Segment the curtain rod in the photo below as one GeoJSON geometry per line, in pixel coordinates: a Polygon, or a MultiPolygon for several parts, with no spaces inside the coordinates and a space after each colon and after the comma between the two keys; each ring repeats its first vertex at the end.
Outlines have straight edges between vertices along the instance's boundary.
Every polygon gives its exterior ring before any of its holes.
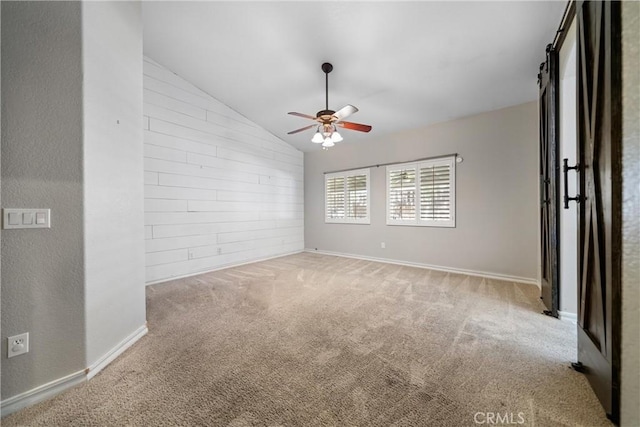
{"type": "Polygon", "coordinates": [[[431,160],[435,159],[451,157],[458,157],[458,153],[454,153],[450,154],[442,155],[415,159],[413,160],[397,162],[391,162],[371,165],[345,169],[340,170],[330,171],[323,172],[323,174],[327,174],[334,173],[343,172],[361,169],[376,167],[409,163],[427,160],[431,160]]]}

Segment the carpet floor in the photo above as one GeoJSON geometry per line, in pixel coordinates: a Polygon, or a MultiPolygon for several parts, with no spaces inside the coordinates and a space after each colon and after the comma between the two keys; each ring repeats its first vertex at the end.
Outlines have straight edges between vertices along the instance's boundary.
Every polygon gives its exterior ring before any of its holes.
{"type": "Polygon", "coordinates": [[[611,426],[584,377],[568,368],[576,353],[575,325],[539,314],[543,309],[535,286],[389,264],[308,253],[302,253],[147,287],[148,334],[90,381],[3,419],[2,426],[463,426],[499,424],[534,426],[611,426]]]}

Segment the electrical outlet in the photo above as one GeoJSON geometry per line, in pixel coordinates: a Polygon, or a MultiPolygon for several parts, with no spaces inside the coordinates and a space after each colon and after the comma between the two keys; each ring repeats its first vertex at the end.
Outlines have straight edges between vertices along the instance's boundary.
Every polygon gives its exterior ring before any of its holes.
{"type": "Polygon", "coordinates": [[[386,248],[386,244],[385,242],[381,242],[381,248],[384,249],[386,248]]]}
{"type": "Polygon", "coordinates": [[[218,247],[217,250],[217,254],[220,255],[222,254],[222,248],[218,247]]]}
{"type": "Polygon", "coordinates": [[[25,333],[7,338],[8,342],[8,353],[7,357],[9,358],[29,352],[29,333],[25,333]]]}

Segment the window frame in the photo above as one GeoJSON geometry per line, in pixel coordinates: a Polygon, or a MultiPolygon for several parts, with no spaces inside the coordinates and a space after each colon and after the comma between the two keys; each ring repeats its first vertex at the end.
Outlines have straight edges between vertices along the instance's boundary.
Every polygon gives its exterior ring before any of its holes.
{"type": "Polygon", "coordinates": [[[325,223],[350,224],[370,224],[371,202],[371,191],[370,168],[362,168],[364,169],[351,170],[339,172],[327,173],[324,174],[324,215],[325,223]],[[348,208],[348,188],[347,183],[349,177],[357,176],[361,176],[365,174],[366,184],[366,198],[367,202],[366,209],[366,216],[362,218],[347,218],[348,208]],[[330,178],[344,177],[344,217],[340,218],[329,218],[328,216],[327,183],[330,178]]]}
{"type": "Polygon", "coordinates": [[[452,157],[441,158],[412,162],[394,164],[386,166],[386,225],[413,226],[455,228],[456,226],[456,159],[453,155],[452,157]],[[421,169],[428,167],[441,166],[447,164],[450,168],[449,174],[450,184],[449,197],[450,195],[450,210],[451,218],[448,220],[436,220],[432,219],[428,220],[420,218],[421,196],[420,192],[421,182],[421,169]],[[390,184],[391,172],[412,168],[415,170],[414,190],[414,212],[415,218],[411,219],[391,219],[391,189],[390,184]]]}

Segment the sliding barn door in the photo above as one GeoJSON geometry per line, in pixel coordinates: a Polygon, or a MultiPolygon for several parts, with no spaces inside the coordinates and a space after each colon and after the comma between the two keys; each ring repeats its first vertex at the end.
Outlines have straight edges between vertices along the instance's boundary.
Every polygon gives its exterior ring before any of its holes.
{"type": "Polygon", "coordinates": [[[612,1],[592,2],[579,2],[577,7],[578,31],[578,132],[579,192],[582,197],[579,207],[579,285],[578,332],[578,367],[584,372],[610,418],[617,423],[619,416],[619,393],[621,309],[621,169],[621,68],[620,3],[612,1]]]}
{"type": "Polygon", "coordinates": [[[541,263],[541,298],[547,309],[544,313],[557,317],[558,305],[558,283],[559,277],[558,252],[559,224],[558,210],[559,206],[559,196],[557,192],[559,180],[558,141],[559,117],[559,103],[558,96],[559,80],[558,53],[550,44],[547,48],[546,61],[541,64],[538,79],[539,84],[540,162],[540,199],[541,263]]]}

